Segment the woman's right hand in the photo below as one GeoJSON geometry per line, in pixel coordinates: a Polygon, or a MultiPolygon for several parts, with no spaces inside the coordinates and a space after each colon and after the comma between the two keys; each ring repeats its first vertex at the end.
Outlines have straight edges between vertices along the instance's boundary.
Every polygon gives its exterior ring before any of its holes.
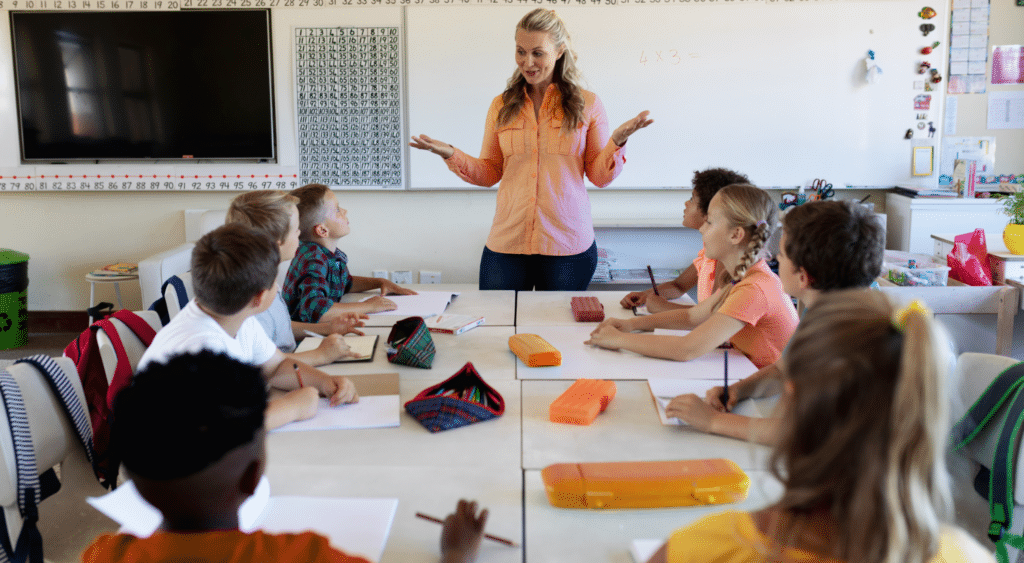
{"type": "Polygon", "coordinates": [[[411,147],[422,150],[426,150],[438,155],[445,159],[450,158],[454,153],[454,147],[448,144],[422,134],[412,136],[412,142],[409,143],[411,147]]]}

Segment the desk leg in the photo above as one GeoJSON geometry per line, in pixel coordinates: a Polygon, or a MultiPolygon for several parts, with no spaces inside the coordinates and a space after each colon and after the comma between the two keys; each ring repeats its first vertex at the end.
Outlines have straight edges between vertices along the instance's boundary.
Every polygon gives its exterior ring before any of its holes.
{"type": "Polygon", "coordinates": [[[114,282],[115,288],[115,293],[117,298],[118,306],[119,310],[124,308],[123,306],[121,294],[119,286],[119,282],[114,282]]]}
{"type": "Polygon", "coordinates": [[[1009,356],[1012,350],[1014,323],[1014,317],[1017,312],[1018,304],[1020,297],[1018,289],[1014,287],[1005,287],[999,291],[999,309],[997,313],[996,348],[995,354],[1005,356],[1009,356]]]}
{"type": "MultiPolygon", "coordinates": [[[[90,280],[90,295],[89,308],[91,309],[95,303],[94,299],[95,287],[95,282],[90,280]]],[[[91,326],[94,320],[90,314],[89,317],[89,325],[91,326]]]]}

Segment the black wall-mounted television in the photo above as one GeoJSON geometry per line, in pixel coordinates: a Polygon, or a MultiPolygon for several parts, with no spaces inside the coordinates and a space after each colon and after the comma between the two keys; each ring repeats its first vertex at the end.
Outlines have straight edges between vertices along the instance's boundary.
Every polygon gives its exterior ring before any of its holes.
{"type": "Polygon", "coordinates": [[[273,160],[276,146],[270,23],[270,10],[198,10],[192,11],[110,12],[10,12],[22,161],[35,163],[92,160],[273,160]]]}

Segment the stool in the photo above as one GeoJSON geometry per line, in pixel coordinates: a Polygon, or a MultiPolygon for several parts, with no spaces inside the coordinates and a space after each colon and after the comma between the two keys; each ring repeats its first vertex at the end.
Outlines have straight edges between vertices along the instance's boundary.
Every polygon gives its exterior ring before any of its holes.
{"type": "MultiPolygon", "coordinates": [[[[139,280],[138,274],[109,276],[99,276],[88,273],[84,277],[90,284],[90,296],[89,307],[92,308],[95,303],[95,285],[98,283],[102,284],[113,283],[115,287],[115,292],[117,299],[119,309],[124,309],[119,284],[124,281],[139,280]]],[[[94,319],[90,316],[89,323],[91,325],[94,319]]]]}

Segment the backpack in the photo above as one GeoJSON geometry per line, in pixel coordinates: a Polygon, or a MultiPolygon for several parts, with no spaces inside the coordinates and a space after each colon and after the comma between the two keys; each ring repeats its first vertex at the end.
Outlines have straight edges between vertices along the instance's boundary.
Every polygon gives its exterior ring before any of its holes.
{"type": "Polygon", "coordinates": [[[956,452],[968,446],[990,422],[1001,422],[993,460],[989,468],[982,467],[974,481],[975,489],[989,501],[990,517],[988,536],[996,545],[996,555],[999,563],[1009,563],[1008,546],[1024,552],[1024,537],[1010,532],[1015,502],[1014,482],[1017,471],[1016,467],[1024,425],[1024,361],[1009,367],[999,374],[951,430],[952,448],[956,452]]]}
{"type": "Polygon", "coordinates": [[[170,320],[170,316],[167,303],[166,292],[168,285],[174,288],[179,307],[179,311],[187,305],[189,298],[183,280],[176,275],[171,275],[162,285],[160,291],[160,297],[150,305],[149,310],[157,312],[162,326],[166,326],[170,320]]]}
{"type": "Polygon", "coordinates": [[[120,460],[109,447],[111,415],[113,401],[119,391],[129,384],[133,375],[133,370],[117,331],[110,318],[115,318],[126,324],[146,346],[150,345],[156,333],[146,321],[131,311],[119,310],[109,317],[95,322],[65,348],[64,355],[75,363],[86,398],[93,431],[94,468],[97,476],[103,486],[109,489],[115,487],[120,460]],[[115,372],[109,385],[99,352],[96,333],[102,328],[114,347],[117,358],[115,372]]]}
{"type": "MultiPolygon", "coordinates": [[[[53,467],[39,475],[37,466],[31,430],[20,386],[12,375],[6,369],[0,369],[0,390],[12,438],[17,486],[17,503],[22,519],[22,527],[15,544],[11,546],[9,529],[4,511],[0,509],[0,561],[19,563],[43,563],[42,538],[37,526],[38,516],[37,504],[60,489],[60,482],[53,467]]],[[[95,463],[92,446],[92,433],[86,412],[64,370],[51,357],[44,355],[36,355],[20,359],[14,363],[30,363],[43,375],[58,402],[70,419],[76,435],[84,448],[89,462],[95,463]]]]}

